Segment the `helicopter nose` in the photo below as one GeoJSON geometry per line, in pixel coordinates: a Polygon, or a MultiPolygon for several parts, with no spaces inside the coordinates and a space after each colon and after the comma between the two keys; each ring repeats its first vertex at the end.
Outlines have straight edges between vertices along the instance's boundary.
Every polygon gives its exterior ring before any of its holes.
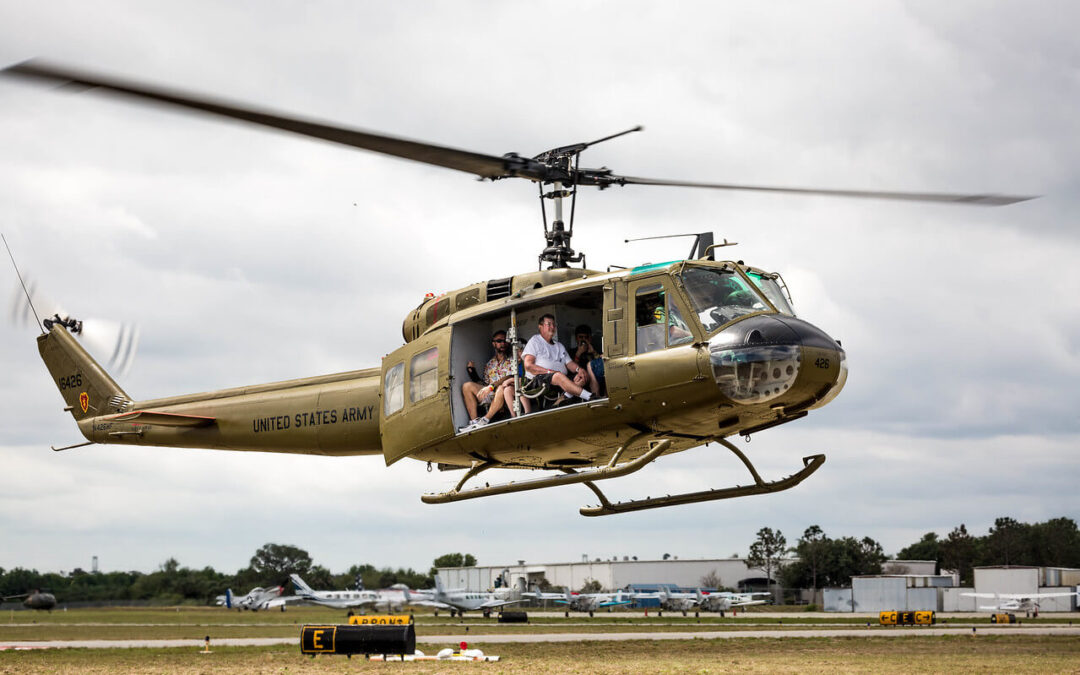
{"type": "Polygon", "coordinates": [[[789,394],[809,401],[808,407],[820,407],[837,395],[846,381],[847,369],[845,352],[837,341],[809,322],[785,315],[766,314],[745,318],[720,331],[709,341],[710,357],[714,377],[723,395],[735,403],[746,405],[758,404],[789,394]]]}

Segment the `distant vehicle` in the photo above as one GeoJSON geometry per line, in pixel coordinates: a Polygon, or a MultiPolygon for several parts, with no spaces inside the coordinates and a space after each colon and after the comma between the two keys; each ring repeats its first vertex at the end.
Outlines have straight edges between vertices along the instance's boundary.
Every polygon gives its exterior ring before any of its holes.
{"type": "Polygon", "coordinates": [[[24,598],[22,605],[29,609],[50,611],[56,606],[57,602],[55,596],[50,593],[35,589],[35,590],[29,593],[9,596],[5,596],[0,599],[4,601],[24,598]]]}
{"type": "Polygon", "coordinates": [[[546,593],[538,590],[523,594],[526,597],[531,597],[542,600],[550,600],[566,606],[565,616],[569,617],[570,611],[587,612],[591,618],[598,609],[633,603],[633,599],[631,595],[622,591],[611,593],[572,593],[569,588],[564,587],[564,593],[546,593]]]}
{"type": "Polygon", "coordinates": [[[217,596],[216,604],[230,609],[258,611],[279,607],[283,611],[290,598],[282,597],[284,590],[282,586],[267,588],[255,587],[245,595],[236,597],[231,590],[227,589],[224,595],[217,596]]]}
{"type": "Polygon", "coordinates": [[[466,589],[445,589],[440,578],[436,575],[435,580],[436,587],[434,591],[404,591],[406,602],[412,605],[432,607],[436,609],[449,609],[451,617],[458,615],[463,616],[465,611],[482,611],[485,617],[490,616],[491,610],[521,602],[520,598],[507,600],[505,596],[501,596],[488,592],[470,591],[466,589]]]}
{"type": "Polygon", "coordinates": [[[994,605],[980,605],[977,609],[998,612],[1015,612],[1022,611],[1029,616],[1033,613],[1038,616],[1039,606],[1038,600],[1046,598],[1077,596],[1080,600],[1080,592],[1037,593],[1027,594],[995,593],[962,593],[962,595],[970,597],[994,599],[998,603],[994,605]]]}
{"type": "Polygon", "coordinates": [[[295,589],[297,600],[301,602],[340,609],[352,609],[375,605],[381,601],[378,592],[363,590],[347,590],[315,591],[297,574],[291,574],[290,577],[295,589]]]}

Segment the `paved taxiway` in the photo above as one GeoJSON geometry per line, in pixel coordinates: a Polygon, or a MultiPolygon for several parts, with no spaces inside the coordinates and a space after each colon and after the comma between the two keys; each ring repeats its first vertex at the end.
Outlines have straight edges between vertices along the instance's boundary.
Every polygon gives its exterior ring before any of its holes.
{"type": "MultiPolygon", "coordinates": [[[[779,630],[664,632],[586,633],[548,633],[501,635],[493,634],[432,636],[417,636],[417,644],[456,644],[463,640],[476,644],[599,641],[721,639],[772,638],[842,638],[899,637],[962,635],[989,635],[1080,636],[1080,626],[1051,625],[1039,626],[1003,626],[980,626],[974,633],[971,628],[952,627],[908,627],[888,628],[878,627],[839,628],[812,630],[797,629],[779,630]]],[[[204,645],[203,640],[181,639],[163,639],[159,640],[84,640],[62,641],[16,641],[0,644],[0,649],[106,648],[163,648],[188,647],[201,649],[204,645]]],[[[299,640],[297,636],[284,638],[229,638],[213,640],[211,646],[245,646],[298,645],[299,640]]]]}

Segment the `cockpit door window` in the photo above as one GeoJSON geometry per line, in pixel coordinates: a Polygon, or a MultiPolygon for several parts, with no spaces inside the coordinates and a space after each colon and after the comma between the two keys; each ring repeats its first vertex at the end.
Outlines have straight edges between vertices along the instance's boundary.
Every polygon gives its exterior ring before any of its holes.
{"type": "Polygon", "coordinates": [[[636,353],[640,354],[667,348],[667,347],[694,342],[694,338],[676,303],[671,301],[670,294],[663,284],[656,283],[639,286],[634,293],[636,334],[636,353]]]}

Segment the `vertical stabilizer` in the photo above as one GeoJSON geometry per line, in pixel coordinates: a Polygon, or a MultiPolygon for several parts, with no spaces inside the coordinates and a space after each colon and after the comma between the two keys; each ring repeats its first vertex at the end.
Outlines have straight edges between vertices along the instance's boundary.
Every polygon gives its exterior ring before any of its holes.
{"type": "Polygon", "coordinates": [[[64,400],[66,407],[77,421],[106,414],[121,413],[130,402],[129,397],[112,378],[83,348],[66,329],[55,323],[48,332],[37,338],[41,356],[64,400]]]}

